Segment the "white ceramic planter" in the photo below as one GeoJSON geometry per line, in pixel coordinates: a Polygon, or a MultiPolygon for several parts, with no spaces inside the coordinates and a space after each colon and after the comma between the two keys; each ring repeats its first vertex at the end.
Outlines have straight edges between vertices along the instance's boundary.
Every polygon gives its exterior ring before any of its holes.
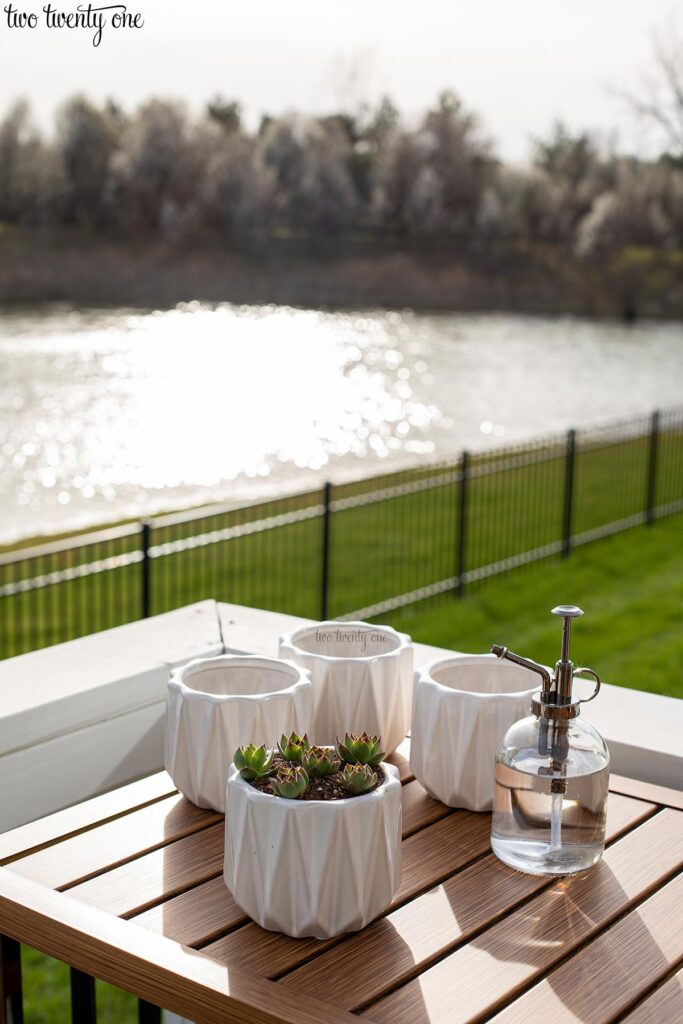
{"type": "Polygon", "coordinates": [[[493,655],[458,655],[431,663],[422,673],[416,674],[412,718],[410,767],[416,777],[433,797],[450,806],[468,808],[475,811],[490,811],[493,804],[495,756],[504,734],[515,721],[529,714],[531,697],[539,688],[537,676],[530,671],[500,660],[493,655]]]}
{"type": "Polygon", "coordinates": [[[398,771],[393,765],[382,763],[386,781],[370,794],[336,801],[305,801],[284,799],[255,789],[233,770],[227,784],[224,880],[238,905],[262,927],[297,937],[326,938],[363,928],[387,907],[400,884],[402,815],[401,786],[398,771]]]}
{"type": "Polygon", "coordinates": [[[409,729],[412,695],[413,651],[409,636],[397,632],[391,628],[360,622],[323,622],[305,627],[281,636],[279,649],[280,657],[288,659],[310,671],[313,683],[314,707],[310,738],[316,744],[329,745],[347,732],[365,732],[382,737],[382,748],[387,754],[393,752],[404,739],[409,729]]]}
{"type": "Polygon", "coordinates": [[[168,686],[165,746],[165,767],[178,789],[198,806],[223,811],[225,806],[225,784],[235,751],[240,745],[272,743],[274,738],[294,731],[301,734],[310,730],[313,709],[312,686],[309,674],[294,664],[267,657],[226,655],[208,659],[198,659],[172,672],[168,686]]]}

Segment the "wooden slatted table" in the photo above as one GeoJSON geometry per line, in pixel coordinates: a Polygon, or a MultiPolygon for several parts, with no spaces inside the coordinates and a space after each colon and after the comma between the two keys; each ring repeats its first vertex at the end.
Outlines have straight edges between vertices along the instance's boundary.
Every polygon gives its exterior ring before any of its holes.
{"type": "Polygon", "coordinates": [[[350,1024],[360,1019],[389,1024],[454,1024],[478,1021],[514,1022],[672,1024],[683,1019],[683,793],[613,777],[608,810],[608,848],[598,868],[573,878],[556,881],[517,873],[498,862],[489,849],[490,816],[450,809],[431,799],[409,773],[406,746],[393,758],[403,779],[403,873],[401,887],[386,914],[360,933],[334,940],[293,939],[258,928],[236,906],[222,881],[223,821],[219,814],[200,810],[181,797],[163,773],[0,836],[0,929],[2,944],[0,1024],[21,1021],[21,979],[17,961],[18,942],[26,943],[70,965],[75,1020],[91,1020],[95,976],[130,991],[141,999],[141,1020],[154,1020],[160,1005],[202,1024],[233,1022],[350,1024]]]}

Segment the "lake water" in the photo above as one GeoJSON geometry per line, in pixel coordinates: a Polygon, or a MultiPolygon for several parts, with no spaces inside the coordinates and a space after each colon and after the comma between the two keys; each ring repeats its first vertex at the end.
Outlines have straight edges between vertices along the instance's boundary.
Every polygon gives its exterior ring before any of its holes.
{"type": "Polygon", "coordinates": [[[165,311],[48,309],[2,312],[0,324],[0,542],[217,500],[243,501],[312,485],[323,479],[339,480],[482,447],[671,406],[683,401],[683,324],[645,322],[630,326],[569,318],[371,311],[330,313],[278,307],[208,306],[194,303],[165,311]]]}

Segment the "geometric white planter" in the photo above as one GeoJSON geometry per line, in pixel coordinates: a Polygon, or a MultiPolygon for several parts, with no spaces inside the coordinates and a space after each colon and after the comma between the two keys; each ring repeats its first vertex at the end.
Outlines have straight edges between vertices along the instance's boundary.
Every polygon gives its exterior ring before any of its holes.
{"type": "Polygon", "coordinates": [[[399,772],[393,765],[382,763],[386,781],[371,793],[347,799],[323,801],[286,799],[257,790],[233,771],[227,783],[224,879],[238,905],[262,927],[296,937],[309,936],[325,938],[364,927],[387,907],[400,884],[402,812],[399,772]]]}
{"type": "Polygon", "coordinates": [[[168,683],[165,746],[165,767],[179,791],[198,806],[224,812],[226,779],[236,748],[241,745],[271,743],[274,737],[306,732],[310,728],[312,713],[312,687],[309,674],[294,664],[259,656],[224,656],[207,659],[197,659],[172,672],[168,683]]]}
{"type": "Polygon", "coordinates": [[[356,733],[363,731],[381,737],[383,750],[388,754],[392,753],[404,739],[409,728],[412,698],[413,670],[413,649],[409,637],[388,627],[359,622],[322,622],[313,626],[306,626],[280,637],[279,655],[310,671],[313,684],[314,708],[309,740],[319,745],[332,745],[337,737],[343,738],[347,732],[356,733]]]}
{"type": "Polygon", "coordinates": [[[414,775],[431,795],[446,805],[478,811],[490,811],[493,805],[495,758],[497,750],[507,730],[513,723],[529,714],[531,697],[539,688],[538,676],[527,669],[500,660],[493,654],[479,655],[458,655],[431,663],[422,673],[416,674],[411,731],[410,768],[414,775]]]}

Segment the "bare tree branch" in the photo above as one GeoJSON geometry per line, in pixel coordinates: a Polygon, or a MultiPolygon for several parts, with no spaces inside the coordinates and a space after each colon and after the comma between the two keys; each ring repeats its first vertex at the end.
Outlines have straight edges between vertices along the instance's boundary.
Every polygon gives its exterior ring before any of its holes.
{"type": "Polygon", "coordinates": [[[641,76],[640,85],[637,92],[621,91],[616,92],[642,121],[655,127],[662,134],[664,146],[676,153],[683,153],[683,37],[676,19],[671,18],[667,24],[654,32],[652,42],[653,67],[641,76]]]}

